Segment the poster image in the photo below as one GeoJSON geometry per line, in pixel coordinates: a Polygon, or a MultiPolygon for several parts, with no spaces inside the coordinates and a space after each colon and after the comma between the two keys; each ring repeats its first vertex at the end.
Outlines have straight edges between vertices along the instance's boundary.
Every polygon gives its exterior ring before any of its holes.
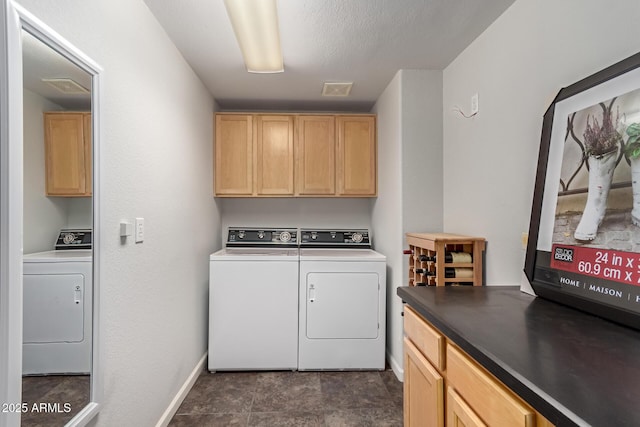
{"type": "Polygon", "coordinates": [[[640,88],[571,113],[566,118],[564,133],[564,142],[553,236],[551,267],[560,270],[598,279],[615,282],[606,284],[568,275],[559,277],[562,284],[598,293],[605,297],[629,300],[632,296],[616,283],[640,287],[640,88]]]}

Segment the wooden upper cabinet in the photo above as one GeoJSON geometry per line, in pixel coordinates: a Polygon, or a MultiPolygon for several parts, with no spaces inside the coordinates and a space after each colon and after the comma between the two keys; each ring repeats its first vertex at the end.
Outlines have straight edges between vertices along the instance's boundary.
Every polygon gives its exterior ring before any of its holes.
{"type": "Polygon", "coordinates": [[[257,115],[256,120],[257,137],[256,170],[257,174],[256,195],[294,195],[294,116],[276,115],[257,115]]]}
{"type": "Polygon", "coordinates": [[[253,115],[216,115],[215,146],[215,195],[249,196],[253,194],[253,158],[254,154],[253,143],[253,115]]]}
{"type": "Polygon", "coordinates": [[[92,176],[93,172],[92,139],[92,117],[90,113],[83,113],[84,125],[83,129],[84,137],[85,163],[85,189],[87,195],[92,195],[92,176]]]}
{"type": "Polygon", "coordinates": [[[216,113],[214,191],[216,196],[229,197],[369,197],[376,195],[376,132],[375,115],[301,114],[216,113]]]}
{"type": "Polygon", "coordinates": [[[91,113],[75,112],[48,112],[44,114],[45,132],[45,158],[46,180],[46,195],[51,196],[90,196],[92,183],[91,176],[92,171],[91,162],[91,113]]]}
{"type": "Polygon", "coordinates": [[[296,120],[296,158],[296,194],[303,195],[334,195],[336,187],[335,182],[336,178],[335,169],[336,143],[335,116],[298,116],[296,120]]]}
{"type": "Polygon", "coordinates": [[[376,125],[374,116],[337,116],[338,136],[337,167],[337,194],[343,196],[376,196],[377,190],[376,167],[377,163],[376,148],[376,125]]]}

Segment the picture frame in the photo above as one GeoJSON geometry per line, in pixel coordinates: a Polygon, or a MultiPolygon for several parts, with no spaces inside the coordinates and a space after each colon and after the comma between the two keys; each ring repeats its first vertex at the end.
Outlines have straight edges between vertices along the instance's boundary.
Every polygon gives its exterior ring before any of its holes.
{"type": "Polygon", "coordinates": [[[525,262],[524,273],[537,296],[570,306],[624,325],[640,330],[640,52],[560,90],[544,115],[525,262]]]}

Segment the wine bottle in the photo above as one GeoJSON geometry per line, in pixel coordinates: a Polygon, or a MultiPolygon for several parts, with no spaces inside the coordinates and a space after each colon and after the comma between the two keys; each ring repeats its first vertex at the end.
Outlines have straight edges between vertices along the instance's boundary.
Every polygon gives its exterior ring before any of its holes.
{"type": "Polygon", "coordinates": [[[427,283],[422,282],[419,282],[415,283],[415,286],[427,286],[427,283]]]}
{"type": "Polygon", "coordinates": [[[423,254],[422,254],[418,256],[418,260],[421,262],[427,262],[429,261],[434,262],[436,258],[434,257],[436,256],[430,256],[423,254]]]}
{"type": "Polygon", "coordinates": [[[420,274],[424,276],[435,276],[435,273],[425,268],[416,268],[415,271],[415,273],[420,274]]]}
{"type": "Polygon", "coordinates": [[[445,262],[450,263],[471,263],[472,261],[472,256],[470,253],[462,252],[448,252],[446,253],[445,254],[445,262]]]}
{"type": "Polygon", "coordinates": [[[445,278],[473,278],[473,268],[455,267],[456,268],[451,267],[447,267],[445,270],[445,278]]]}

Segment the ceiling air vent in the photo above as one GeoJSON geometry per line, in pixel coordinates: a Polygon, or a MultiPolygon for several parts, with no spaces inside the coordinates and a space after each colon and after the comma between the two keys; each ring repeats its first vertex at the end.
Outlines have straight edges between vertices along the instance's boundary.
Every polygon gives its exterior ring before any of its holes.
{"type": "Polygon", "coordinates": [[[85,94],[91,92],[72,79],[66,78],[56,78],[54,79],[42,79],[43,82],[48,84],[63,93],[68,94],[85,94]]]}
{"type": "Polygon", "coordinates": [[[322,92],[322,96],[330,96],[345,97],[349,95],[353,84],[353,82],[331,83],[325,82],[323,88],[322,92]]]}

